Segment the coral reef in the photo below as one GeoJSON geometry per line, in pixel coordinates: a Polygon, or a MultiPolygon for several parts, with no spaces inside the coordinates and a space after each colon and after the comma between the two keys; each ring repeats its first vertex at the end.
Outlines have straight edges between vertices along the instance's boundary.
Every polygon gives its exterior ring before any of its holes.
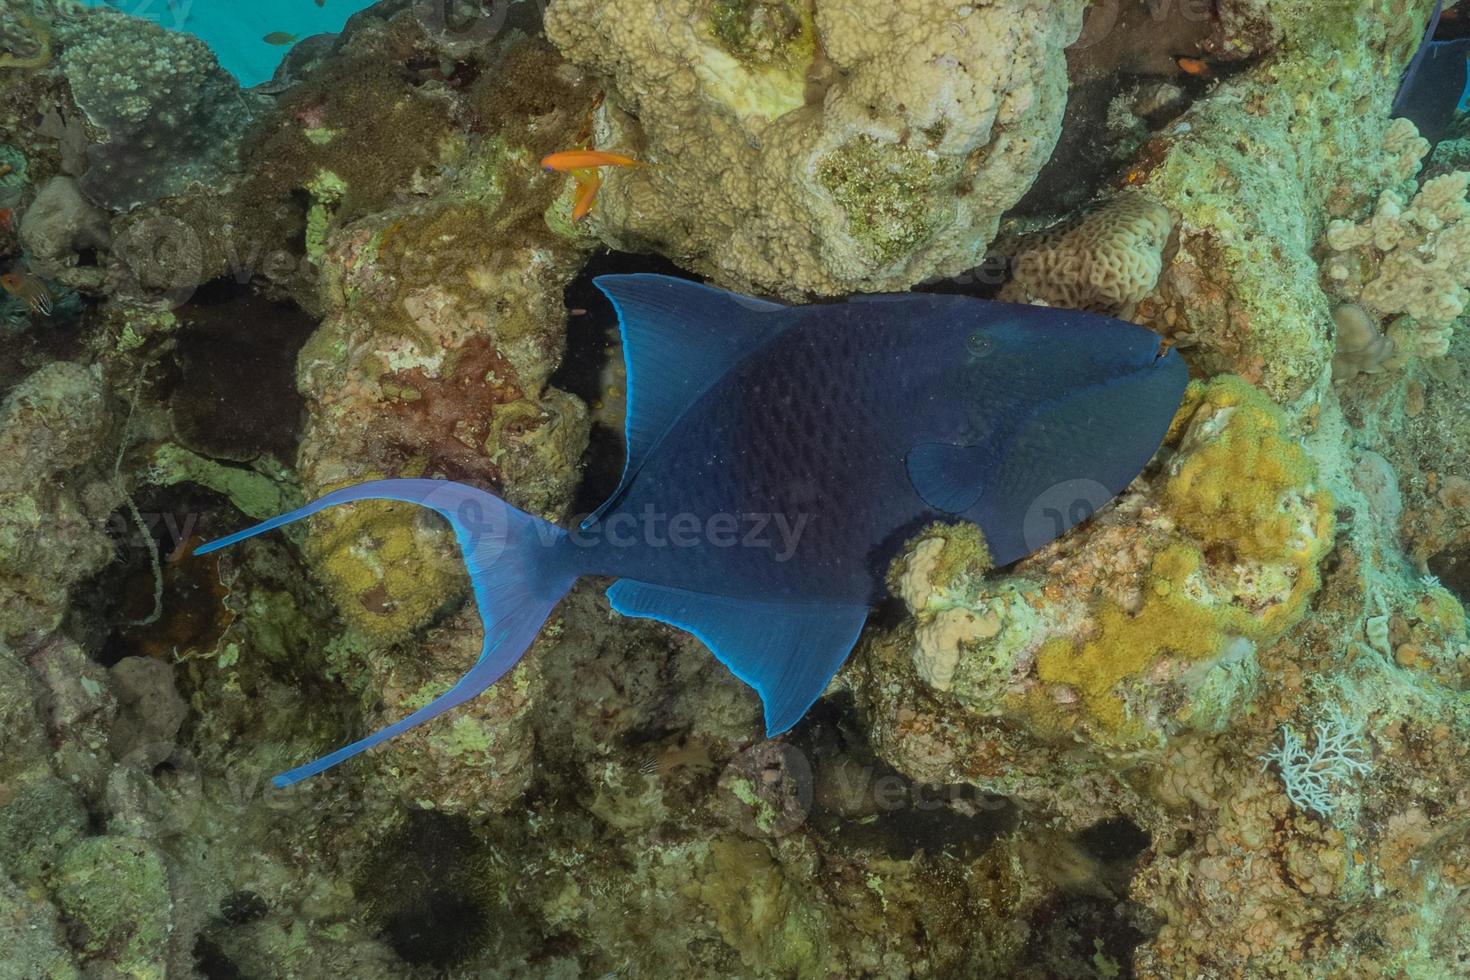
{"type": "Polygon", "coordinates": [[[5,515],[0,524],[0,611],[0,638],[15,643],[52,634],[66,613],[69,587],[100,569],[112,557],[112,545],[98,525],[117,504],[116,489],[95,481],[82,482],[73,475],[95,464],[109,425],[102,382],[97,373],[77,363],[55,362],[36,372],[9,392],[0,411],[0,451],[7,462],[0,480],[0,511],[5,515]]]}
{"type": "Polygon", "coordinates": [[[733,288],[791,296],[903,288],[930,276],[956,273],[978,263],[1004,211],[1023,195],[1056,143],[1065,102],[1064,47],[1079,31],[1082,4],[862,2],[804,4],[739,0],[654,5],[557,0],[547,11],[547,33],[571,61],[612,80],[594,135],[599,145],[636,150],[652,167],[609,175],[594,220],[599,236],[615,247],[652,248],[733,288]]]}
{"type": "MultiPolygon", "coordinates": [[[[1410,198],[1392,188],[1382,191],[1369,218],[1357,223],[1343,218],[1333,221],[1327,229],[1326,243],[1331,252],[1323,266],[1323,273],[1333,291],[1382,318],[1395,317],[1387,332],[1399,349],[1432,359],[1447,353],[1449,334],[1470,299],[1470,212],[1470,171],[1455,171],[1426,180],[1410,198]]],[[[1407,120],[1398,120],[1388,134],[1392,144],[1410,144],[1404,155],[1416,159],[1427,154],[1428,146],[1407,120]]],[[[1402,179],[1402,171],[1387,176],[1402,179]]]]}
{"type": "Polygon", "coordinates": [[[82,252],[107,252],[111,242],[111,232],[107,214],[84,198],[75,179],[58,175],[41,187],[25,211],[17,230],[20,243],[26,252],[32,269],[41,276],[75,285],[99,286],[93,270],[74,272],[82,252]]]}
{"type": "Polygon", "coordinates": [[[43,0],[0,13],[0,270],[39,276],[70,311],[47,319],[8,298],[0,406],[0,976],[83,977],[1065,976],[1460,976],[1469,942],[1470,710],[1470,332],[1465,331],[1467,171],[1462,139],[1429,148],[1388,106],[1432,0],[1325,5],[1297,0],[1221,0],[1202,18],[1177,5],[969,3],[749,0],[551,0],[543,29],[531,4],[493,4],[461,25],[401,0],[364,10],[340,36],[299,44],[269,87],[243,94],[198,43],[107,10],[43,0]],[[593,582],[568,595],[521,666],[482,697],[341,769],[282,791],[268,776],[409,713],[443,691],[480,653],[481,629],[451,537],[436,517],[398,504],[360,504],[198,560],[195,545],[335,487],[376,476],[442,476],[476,483],[543,517],[564,520],[598,494],[599,467],[623,421],[614,323],[586,276],[668,266],[625,254],[588,259],[598,244],[653,251],[728,285],[792,298],[904,287],[992,260],[1011,278],[945,283],[1019,301],[1102,310],[1152,326],[1183,351],[1194,379],[1159,456],[1117,500],[1065,483],[1037,505],[1091,518],[1029,558],[996,570],[978,528],[940,524],[911,531],[860,651],[802,724],[777,740],[760,739],[760,702],[686,634],[614,615],[593,582]],[[587,141],[650,164],[611,172],[588,221],[570,222],[571,182],[538,170],[541,156],[587,141]]]}
{"type": "Polygon", "coordinates": [[[60,68],[68,80],[78,107],[101,134],[87,150],[88,169],[81,179],[82,190],[96,203],[113,210],[126,210],[180,193],[195,185],[217,185],[238,168],[238,145],[251,121],[253,104],[200,40],[164,29],[106,8],[91,11],[56,33],[63,46],[60,68]]]}

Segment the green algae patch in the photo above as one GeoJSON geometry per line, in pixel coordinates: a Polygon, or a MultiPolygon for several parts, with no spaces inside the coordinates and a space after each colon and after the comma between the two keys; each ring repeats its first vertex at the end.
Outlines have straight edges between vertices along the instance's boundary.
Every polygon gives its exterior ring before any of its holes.
{"type": "Polygon", "coordinates": [[[736,951],[749,969],[758,976],[824,976],[828,958],[825,948],[828,928],[818,908],[810,903],[761,842],[727,836],[713,842],[693,891],[708,910],[725,942],[736,951]]]}
{"type": "Polygon", "coordinates": [[[150,481],[157,485],[168,486],[183,482],[192,482],[226,496],[237,509],[247,516],[262,521],[296,507],[303,502],[298,488],[288,485],[254,470],[224,465],[197,455],[175,444],[169,443],[161,446],[154,452],[150,481]]]}
{"type": "Polygon", "coordinates": [[[167,972],[167,958],[172,907],[167,870],[160,855],[145,841],[126,837],[106,836],[83,839],[64,855],[55,874],[55,898],[60,909],[72,922],[72,935],[79,938],[78,946],[87,956],[109,962],[123,976],[139,980],[163,980],[167,972]]]}
{"type": "Polygon", "coordinates": [[[883,142],[865,134],[844,144],[823,158],[817,166],[816,179],[846,215],[849,232],[858,243],[865,256],[876,265],[885,265],[915,250],[937,232],[942,216],[931,204],[959,175],[959,163],[923,149],[883,142]]]}
{"type": "Polygon", "coordinates": [[[805,104],[806,74],[817,53],[815,23],[809,7],[786,0],[714,0],[708,11],[707,44],[703,44],[693,70],[708,87],[710,94],[743,118],[775,119],[805,104]]]}
{"type": "Polygon", "coordinates": [[[788,0],[714,0],[710,7],[709,22],[711,33],[725,51],[747,64],[804,65],[811,57],[814,42],[812,16],[806,5],[793,3],[788,0]]]}

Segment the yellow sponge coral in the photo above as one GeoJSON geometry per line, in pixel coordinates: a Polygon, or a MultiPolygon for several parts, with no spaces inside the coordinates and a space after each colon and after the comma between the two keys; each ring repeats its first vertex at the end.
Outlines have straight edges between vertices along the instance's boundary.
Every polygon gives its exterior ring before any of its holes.
{"type": "Polygon", "coordinates": [[[1195,383],[1186,397],[1185,406],[1192,423],[1163,496],[1181,528],[1209,547],[1226,547],[1234,556],[1266,560],[1294,554],[1300,560],[1322,534],[1321,521],[1331,521],[1331,504],[1325,493],[1312,490],[1313,469],[1305,451],[1285,429],[1284,415],[1266,397],[1237,376],[1224,376],[1206,385],[1195,383]],[[1315,506],[1301,507],[1300,502],[1315,497],[1315,506]]]}
{"type": "Polygon", "coordinates": [[[1131,717],[1121,685],[1164,658],[1196,662],[1221,655],[1236,640],[1269,641],[1297,621],[1320,582],[1316,566],[1332,542],[1334,505],[1329,494],[1314,487],[1315,471],[1308,457],[1287,430],[1285,417],[1266,397],[1236,376],[1192,384],[1174,430],[1180,446],[1162,489],[1163,504],[1174,528],[1171,541],[1152,555],[1137,608],[1126,608],[1114,599],[1099,600],[1084,638],[1052,638],[1037,651],[1036,676],[1047,685],[1063,685],[1076,694],[1092,727],[1123,739],[1143,734],[1140,720],[1131,717]]]}
{"type": "Polygon", "coordinates": [[[325,512],[313,519],[313,532],[307,542],[307,553],[345,620],[369,637],[387,643],[403,639],[430,622],[441,611],[464,596],[468,583],[451,534],[428,523],[421,508],[405,503],[366,501],[325,512]]]}

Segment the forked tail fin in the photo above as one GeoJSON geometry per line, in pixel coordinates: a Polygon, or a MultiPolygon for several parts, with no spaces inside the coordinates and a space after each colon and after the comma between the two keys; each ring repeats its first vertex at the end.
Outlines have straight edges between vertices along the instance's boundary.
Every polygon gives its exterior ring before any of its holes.
{"type": "Polygon", "coordinates": [[[479,660],[451,689],[426,706],[391,725],[308,764],[274,777],[277,787],[287,786],[323,771],[367,749],[435,717],[481,693],[511,669],[529,647],[550,613],[574,582],[578,572],[567,562],[567,550],[558,547],[566,532],[483,491],[448,481],[419,479],[392,479],[373,481],[333,491],[304,506],[197,548],[195,555],[205,554],[301,519],[333,506],[363,500],[395,500],[415,503],[436,510],[451,523],[464,558],[484,628],[484,642],[479,660]]]}

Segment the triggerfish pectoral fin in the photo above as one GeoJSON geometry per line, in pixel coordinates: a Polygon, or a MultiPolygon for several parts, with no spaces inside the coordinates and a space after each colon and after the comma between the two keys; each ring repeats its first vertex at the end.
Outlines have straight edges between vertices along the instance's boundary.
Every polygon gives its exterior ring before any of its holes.
{"type": "Polygon", "coordinates": [[[529,647],[552,610],[577,577],[555,546],[566,532],[476,488],[443,480],[396,479],[373,481],[333,491],[303,507],[200,547],[194,554],[206,554],[337,505],[364,500],[394,500],[414,503],[437,511],[450,522],[466,563],[485,633],[480,659],[445,694],[399,721],[315,761],[274,777],[275,784],[282,787],[298,782],[439,715],[481,693],[511,669],[529,647]]]}
{"type": "Polygon", "coordinates": [[[946,513],[959,514],[970,508],[981,495],[987,477],[995,468],[995,461],[984,446],[966,446],[938,443],[926,443],[912,448],[905,458],[906,469],[915,491],[930,505],[946,513]]]}
{"type": "Polygon", "coordinates": [[[607,590],[613,609],[626,616],[655,619],[693,633],[740,679],[755,689],[762,698],[767,735],[773,737],[792,727],[821,695],[854,646],[868,614],[867,606],[855,605],[747,600],[704,594],[623,579],[607,590]]]}

